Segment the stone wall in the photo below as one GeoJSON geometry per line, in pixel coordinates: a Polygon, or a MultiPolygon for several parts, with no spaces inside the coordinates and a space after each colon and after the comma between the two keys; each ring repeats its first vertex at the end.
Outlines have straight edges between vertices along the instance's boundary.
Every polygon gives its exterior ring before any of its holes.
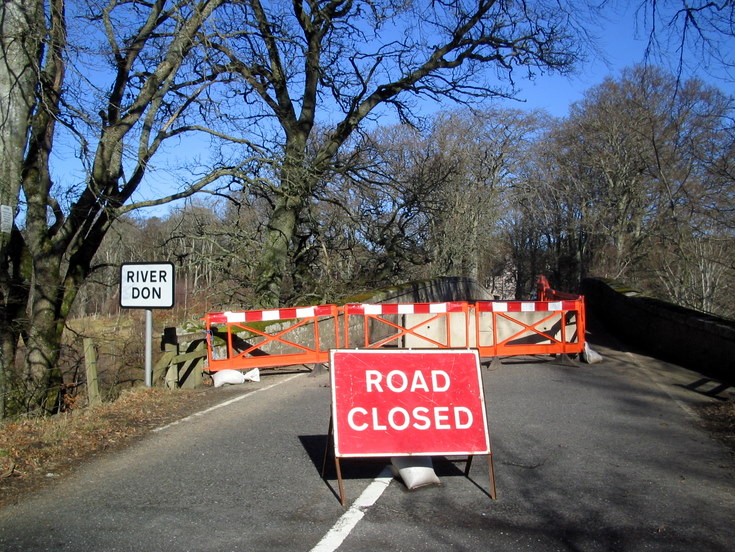
{"type": "Polygon", "coordinates": [[[472,302],[493,300],[493,298],[489,291],[477,283],[474,279],[458,277],[444,277],[428,280],[411,282],[376,292],[367,296],[359,296],[347,299],[345,303],[418,303],[460,301],[472,302]]]}
{"type": "Polygon", "coordinates": [[[697,371],[710,377],[730,382],[735,381],[735,322],[711,316],[642,295],[613,282],[593,278],[582,281],[582,291],[588,311],[604,324],[611,333],[651,355],[697,371]]]}

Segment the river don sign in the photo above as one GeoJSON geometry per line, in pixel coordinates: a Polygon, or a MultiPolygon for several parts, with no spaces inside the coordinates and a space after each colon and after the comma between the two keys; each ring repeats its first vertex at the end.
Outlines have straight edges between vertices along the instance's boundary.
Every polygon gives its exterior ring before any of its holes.
{"type": "Polygon", "coordinates": [[[121,265],[120,286],[120,307],[125,308],[162,309],[171,308],[174,303],[174,267],[172,263],[127,263],[121,265]]]}

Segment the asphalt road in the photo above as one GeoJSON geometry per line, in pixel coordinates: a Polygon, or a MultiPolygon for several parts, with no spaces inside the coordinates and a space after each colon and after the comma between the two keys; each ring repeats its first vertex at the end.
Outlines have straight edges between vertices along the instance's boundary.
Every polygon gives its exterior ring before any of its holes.
{"type": "Polygon", "coordinates": [[[329,420],[330,392],[327,373],[265,375],[260,382],[217,389],[226,405],[159,430],[130,448],[95,460],[73,475],[34,496],[0,510],[0,551],[253,551],[270,550],[311,551],[321,542],[319,550],[362,551],[505,551],[732,550],[735,546],[735,462],[731,453],[702,430],[691,406],[713,399],[701,393],[708,387],[699,374],[614,348],[595,347],[606,358],[601,364],[572,366],[546,359],[507,360],[495,369],[482,369],[493,448],[498,497],[491,501],[486,461],[476,458],[468,479],[462,472],[463,464],[434,459],[441,485],[408,492],[399,480],[384,481],[373,505],[350,507],[386,466],[382,460],[343,460],[347,508],[340,506],[333,468],[323,481],[320,474],[329,420]]]}

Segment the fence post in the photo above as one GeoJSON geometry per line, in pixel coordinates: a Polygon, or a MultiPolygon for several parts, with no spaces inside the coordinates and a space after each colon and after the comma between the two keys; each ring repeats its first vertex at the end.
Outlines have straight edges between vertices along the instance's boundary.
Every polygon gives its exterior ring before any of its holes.
{"type": "Polygon", "coordinates": [[[96,352],[92,338],[83,338],[83,344],[85,360],[87,390],[88,402],[89,406],[95,406],[101,404],[101,398],[99,392],[97,376],[97,361],[96,352]]]}
{"type": "Polygon", "coordinates": [[[185,389],[193,389],[201,387],[203,382],[203,366],[207,356],[206,343],[203,339],[198,342],[191,343],[186,347],[188,352],[183,355],[185,357],[193,357],[184,361],[178,374],[178,383],[180,388],[185,389]],[[192,344],[194,347],[192,351],[192,344]]]}
{"type": "Polygon", "coordinates": [[[165,386],[170,389],[178,388],[179,384],[178,363],[172,361],[179,352],[179,347],[176,327],[169,327],[164,328],[163,341],[163,348],[166,356],[170,356],[170,363],[166,369],[165,376],[165,386]]]}

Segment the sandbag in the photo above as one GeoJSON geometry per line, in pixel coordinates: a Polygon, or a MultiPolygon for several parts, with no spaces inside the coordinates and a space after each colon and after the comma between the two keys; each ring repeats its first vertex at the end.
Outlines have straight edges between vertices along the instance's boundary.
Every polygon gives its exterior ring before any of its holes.
{"type": "Polygon", "coordinates": [[[255,368],[244,374],[240,371],[231,369],[216,371],[212,376],[213,383],[215,388],[227,384],[241,384],[247,381],[260,382],[259,369],[255,368]]]}
{"type": "Polygon", "coordinates": [[[423,456],[401,456],[401,457],[391,457],[391,467],[394,477],[400,477],[409,490],[413,490],[422,487],[435,484],[440,484],[440,481],[434,470],[431,457],[423,456]]]}
{"type": "Polygon", "coordinates": [[[249,381],[258,382],[260,381],[259,369],[258,368],[254,368],[244,374],[244,377],[245,381],[249,381]]]}
{"type": "Polygon", "coordinates": [[[245,382],[244,375],[240,371],[227,369],[229,370],[224,370],[216,371],[212,376],[213,383],[215,388],[228,384],[240,384],[245,382]]]}
{"type": "Polygon", "coordinates": [[[585,342],[583,351],[581,354],[581,358],[585,363],[592,364],[597,363],[602,361],[603,359],[602,355],[590,348],[588,342],[585,342]]]}

